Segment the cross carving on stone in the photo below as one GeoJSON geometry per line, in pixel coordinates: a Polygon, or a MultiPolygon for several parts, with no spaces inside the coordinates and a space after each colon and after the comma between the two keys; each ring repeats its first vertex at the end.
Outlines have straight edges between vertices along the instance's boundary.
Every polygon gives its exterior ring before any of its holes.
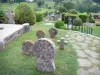
{"type": "Polygon", "coordinates": [[[67,45],[68,43],[68,41],[65,41],[65,38],[61,38],[61,40],[57,40],[57,43],[60,44],[60,49],[63,50],[64,50],[64,45],[67,45]]]}

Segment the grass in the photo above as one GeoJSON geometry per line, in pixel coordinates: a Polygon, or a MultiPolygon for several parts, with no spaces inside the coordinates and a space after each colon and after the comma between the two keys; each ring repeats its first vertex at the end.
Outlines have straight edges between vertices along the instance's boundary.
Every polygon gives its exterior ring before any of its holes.
{"type": "MultiPolygon", "coordinates": [[[[12,12],[15,12],[15,10],[19,4],[20,3],[15,3],[11,4],[7,3],[0,3],[0,9],[1,9],[6,12],[7,12],[9,7],[10,8],[14,11],[12,12]]],[[[37,4],[35,3],[26,3],[32,8],[30,9],[35,9],[36,8],[41,10],[39,11],[35,11],[38,12],[42,12],[43,13],[47,11],[50,12],[55,10],[53,9],[48,9],[44,7],[38,8],[37,4]]],[[[54,3],[55,2],[49,2],[51,1],[48,2],[47,0],[46,4],[49,4],[47,5],[53,7],[54,3]],[[51,6],[51,4],[52,4],[52,5],[51,6]]]]}
{"type": "Polygon", "coordinates": [[[93,35],[99,37],[100,37],[100,26],[97,26],[93,27],[93,35]]]}
{"type": "Polygon", "coordinates": [[[31,27],[31,31],[27,33],[25,33],[9,44],[4,50],[0,52],[0,75],[77,75],[76,73],[78,66],[76,59],[77,58],[76,55],[75,51],[70,44],[69,44],[65,46],[65,50],[59,50],[59,45],[56,44],[56,40],[61,38],[61,37],[65,35],[66,31],[64,30],[59,29],[58,31],[59,31],[58,35],[52,40],[55,42],[56,46],[56,55],[54,59],[56,67],[56,71],[53,73],[47,73],[37,72],[35,68],[35,61],[36,61],[35,57],[31,56],[27,56],[22,53],[21,48],[22,43],[26,40],[31,40],[36,41],[37,39],[36,35],[36,31],[39,29],[43,29],[45,32],[47,38],[49,38],[49,34],[48,31],[50,27],[53,27],[51,26],[46,26],[45,24],[45,27],[42,21],[41,23],[37,23],[37,24],[31,27]]]}

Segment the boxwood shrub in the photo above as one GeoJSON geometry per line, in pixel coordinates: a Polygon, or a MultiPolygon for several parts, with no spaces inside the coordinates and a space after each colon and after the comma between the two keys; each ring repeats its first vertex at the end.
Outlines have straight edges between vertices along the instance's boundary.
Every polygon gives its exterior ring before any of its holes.
{"type": "Polygon", "coordinates": [[[57,20],[54,24],[54,25],[56,28],[60,28],[60,27],[64,26],[64,22],[60,20],[57,20]]]}
{"type": "Polygon", "coordinates": [[[73,20],[78,16],[75,14],[71,14],[67,13],[64,17],[64,23],[67,24],[68,24],[68,20],[69,21],[68,19],[70,16],[72,20],[71,20],[73,24],[73,20]]]}
{"type": "Polygon", "coordinates": [[[79,14],[79,18],[83,19],[82,20],[82,22],[86,22],[88,17],[88,15],[86,14],[79,14]]]}
{"type": "Polygon", "coordinates": [[[43,19],[43,13],[36,13],[36,22],[41,22],[43,19]]]}
{"type": "Polygon", "coordinates": [[[73,20],[73,25],[77,26],[81,26],[82,24],[82,20],[78,17],[73,20]]]}
{"type": "Polygon", "coordinates": [[[27,3],[20,3],[16,9],[15,12],[15,22],[19,24],[28,23],[31,25],[35,24],[36,20],[36,16],[34,12],[31,8],[30,5],[29,7],[27,3]]]}

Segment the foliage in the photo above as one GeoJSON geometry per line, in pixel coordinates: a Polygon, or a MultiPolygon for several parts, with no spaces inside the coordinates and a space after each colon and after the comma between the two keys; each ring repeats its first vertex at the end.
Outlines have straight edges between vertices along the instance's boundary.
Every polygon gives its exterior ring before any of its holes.
{"type": "Polygon", "coordinates": [[[73,14],[77,14],[78,13],[75,9],[71,9],[67,12],[73,14]]]}
{"type": "Polygon", "coordinates": [[[0,10],[0,17],[3,17],[5,14],[3,10],[0,10]]]}
{"type": "Polygon", "coordinates": [[[88,19],[89,22],[91,23],[95,23],[95,21],[91,14],[89,14],[88,19]]]}
{"type": "Polygon", "coordinates": [[[63,3],[63,5],[67,10],[74,9],[75,8],[75,4],[71,2],[67,2],[63,3]]]}
{"type": "Polygon", "coordinates": [[[38,7],[40,7],[44,6],[45,2],[42,0],[41,0],[37,2],[38,7]]]}
{"type": "Polygon", "coordinates": [[[59,30],[60,29],[62,29],[67,30],[66,26],[60,26],[59,30]]]}
{"type": "Polygon", "coordinates": [[[62,6],[60,7],[59,8],[59,12],[62,13],[67,11],[68,10],[64,7],[62,6]]]}
{"type": "Polygon", "coordinates": [[[81,18],[82,22],[86,22],[88,17],[87,14],[79,14],[79,18],[81,18]]]}
{"type": "Polygon", "coordinates": [[[7,23],[8,21],[8,19],[4,12],[5,11],[0,10],[0,23],[7,23]]]}
{"type": "Polygon", "coordinates": [[[81,18],[78,17],[73,20],[73,25],[80,26],[82,25],[82,21],[81,18]]]}
{"type": "Polygon", "coordinates": [[[36,22],[39,22],[43,20],[43,13],[36,13],[36,22]]]}
{"type": "Polygon", "coordinates": [[[20,3],[16,9],[15,12],[15,22],[21,24],[25,23],[29,23],[31,25],[35,24],[36,21],[35,14],[31,8],[26,4],[28,3],[20,3]]]}
{"type": "Polygon", "coordinates": [[[61,28],[59,27],[64,26],[64,22],[60,20],[57,20],[54,25],[56,28],[61,28]]]}
{"type": "Polygon", "coordinates": [[[99,4],[100,4],[100,0],[91,0],[93,1],[99,4]]]}
{"type": "Polygon", "coordinates": [[[100,26],[100,22],[96,22],[96,24],[95,22],[96,26],[100,26]]]}
{"type": "Polygon", "coordinates": [[[96,13],[100,11],[100,5],[92,5],[90,8],[90,12],[96,13]]]}
{"type": "Polygon", "coordinates": [[[67,13],[64,17],[64,23],[68,24],[69,20],[69,16],[71,19],[72,24],[73,22],[73,21],[77,16],[78,15],[74,14],[67,13]]]}

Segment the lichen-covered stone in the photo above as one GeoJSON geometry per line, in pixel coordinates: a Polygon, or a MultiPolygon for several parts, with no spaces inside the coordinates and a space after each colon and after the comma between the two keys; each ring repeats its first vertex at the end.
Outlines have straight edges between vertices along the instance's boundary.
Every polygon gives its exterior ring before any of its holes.
{"type": "Polygon", "coordinates": [[[37,60],[36,65],[36,69],[41,72],[54,72],[55,71],[55,67],[54,60],[53,60],[56,52],[55,45],[50,39],[44,38],[42,38],[38,40],[34,43],[32,50],[33,52],[33,56],[36,56],[37,60]]]}
{"type": "Polygon", "coordinates": [[[53,28],[50,28],[49,30],[50,38],[54,38],[57,34],[58,33],[57,29],[53,28]]]}
{"type": "Polygon", "coordinates": [[[38,39],[46,37],[45,36],[45,34],[43,30],[38,30],[36,33],[36,35],[38,39]]]}
{"type": "Polygon", "coordinates": [[[32,55],[32,50],[33,42],[30,40],[25,40],[27,41],[23,42],[22,46],[22,50],[24,54],[28,55],[32,55]]]}

